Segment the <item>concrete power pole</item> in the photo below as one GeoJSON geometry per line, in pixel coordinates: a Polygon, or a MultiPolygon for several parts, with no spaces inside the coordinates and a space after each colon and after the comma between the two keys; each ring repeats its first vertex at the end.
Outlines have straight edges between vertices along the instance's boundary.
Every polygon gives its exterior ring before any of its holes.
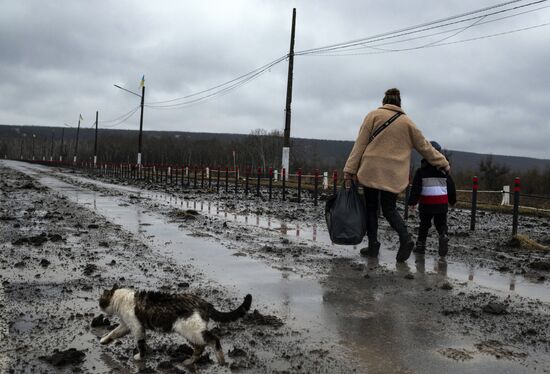
{"type": "Polygon", "coordinates": [[[96,167],[97,161],[97,146],[98,128],[98,111],[96,111],[95,131],[94,150],[94,168],[96,167]]]}
{"type": "Polygon", "coordinates": [[[289,167],[290,149],[290,138],[291,116],[292,89],[293,79],[293,68],[294,50],[295,30],[296,12],[296,8],[293,8],[291,35],[290,43],[289,62],[288,69],[287,92],[286,99],[285,118],[284,141],[282,152],[282,166],[286,171],[287,180],[290,173],[289,167]]]}

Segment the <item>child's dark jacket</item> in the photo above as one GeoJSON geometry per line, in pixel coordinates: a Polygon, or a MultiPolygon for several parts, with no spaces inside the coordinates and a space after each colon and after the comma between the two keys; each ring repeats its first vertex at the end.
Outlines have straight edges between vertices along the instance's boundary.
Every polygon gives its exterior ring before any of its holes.
{"type": "Polygon", "coordinates": [[[444,213],[448,211],[448,204],[454,205],[456,202],[456,190],[454,182],[451,176],[431,165],[423,159],[422,161],[421,168],[417,170],[414,177],[408,204],[415,205],[419,202],[419,209],[423,211],[435,214],[440,213],[444,213]]]}

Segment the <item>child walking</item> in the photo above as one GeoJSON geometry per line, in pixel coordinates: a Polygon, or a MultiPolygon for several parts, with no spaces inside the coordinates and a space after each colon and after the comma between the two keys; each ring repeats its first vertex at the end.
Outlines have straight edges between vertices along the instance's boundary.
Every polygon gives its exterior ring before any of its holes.
{"type": "MultiPolygon", "coordinates": [[[[454,182],[451,176],[443,171],[438,169],[431,165],[423,159],[421,162],[421,168],[417,170],[414,176],[412,187],[408,204],[413,207],[419,204],[419,211],[420,223],[417,241],[414,252],[421,254],[425,253],[426,247],[426,241],[431,224],[432,218],[439,236],[439,245],[438,252],[441,257],[446,256],[448,251],[447,219],[448,205],[454,205],[456,202],[456,191],[454,182]]],[[[441,152],[441,147],[436,141],[430,142],[435,149],[441,152]]]]}

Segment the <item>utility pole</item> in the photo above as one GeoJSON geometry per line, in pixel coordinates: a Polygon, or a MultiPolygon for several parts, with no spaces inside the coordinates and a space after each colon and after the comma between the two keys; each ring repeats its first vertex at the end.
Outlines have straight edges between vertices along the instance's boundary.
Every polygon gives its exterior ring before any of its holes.
{"type": "Polygon", "coordinates": [[[34,134],[32,134],[32,159],[34,162],[35,158],[35,141],[36,135],[34,134]]]}
{"type": "Polygon", "coordinates": [[[97,161],[97,145],[98,127],[98,111],[96,111],[95,131],[94,152],[94,168],[96,167],[97,161]]]}
{"type": "Polygon", "coordinates": [[[292,90],[293,78],[293,68],[294,50],[295,30],[296,12],[296,8],[293,8],[291,35],[290,43],[289,62],[288,69],[287,92],[286,99],[285,118],[284,141],[282,152],[282,168],[286,170],[286,178],[290,173],[289,168],[290,146],[290,137],[291,115],[292,90]]]}
{"type": "Polygon", "coordinates": [[[60,148],[60,152],[59,161],[61,162],[63,161],[63,157],[64,149],[63,151],[64,143],[64,128],[62,128],[61,141],[60,148]]]}
{"type": "Polygon", "coordinates": [[[22,161],[23,157],[23,146],[24,138],[27,136],[25,135],[27,134],[23,133],[21,138],[20,149],[20,158],[22,161]]]}
{"type": "Polygon", "coordinates": [[[53,159],[53,155],[54,141],[54,136],[55,132],[56,131],[52,130],[51,138],[51,142],[50,157],[50,161],[54,160],[53,159]]]}
{"type": "Polygon", "coordinates": [[[76,140],[74,153],[73,162],[75,165],[77,161],[77,152],[78,148],[79,134],[80,124],[82,116],[80,115],[79,117],[77,130],[76,135],[76,140]]]}
{"type": "Polygon", "coordinates": [[[138,166],[141,166],[142,150],[142,137],[143,121],[144,103],[145,91],[145,87],[144,83],[142,87],[141,102],[141,106],[140,125],[138,147],[138,153],[137,162],[138,166]]]}
{"type": "Polygon", "coordinates": [[[138,147],[137,164],[141,167],[141,160],[142,152],[141,154],[142,146],[142,141],[143,119],[144,106],[145,88],[145,80],[143,75],[140,85],[142,91],[141,95],[118,85],[114,84],[114,86],[122,90],[132,94],[141,98],[141,102],[140,105],[141,109],[140,122],[139,136],[138,143],[138,147]]]}

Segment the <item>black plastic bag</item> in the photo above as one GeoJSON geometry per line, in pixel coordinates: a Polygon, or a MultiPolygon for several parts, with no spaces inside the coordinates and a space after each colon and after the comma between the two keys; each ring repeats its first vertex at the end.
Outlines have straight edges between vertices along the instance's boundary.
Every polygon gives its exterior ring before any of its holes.
{"type": "Polygon", "coordinates": [[[361,243],[365,235],[367,229],[366,216],[366,203],[362,187],[360,191],[355,182],[351,181],[351,185],[349,188],[341,187],[336,195],[331,196],[326,202],[325,209],[325,217],[330,237],[333,243],[347,245],[355,245],[361,243]]]}

